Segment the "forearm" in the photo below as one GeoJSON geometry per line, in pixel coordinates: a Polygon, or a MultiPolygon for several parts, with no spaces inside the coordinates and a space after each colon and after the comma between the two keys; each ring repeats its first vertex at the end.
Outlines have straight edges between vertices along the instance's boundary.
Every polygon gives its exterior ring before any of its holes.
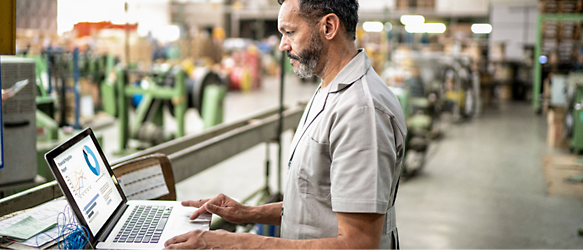
{"type": "Polygon", "coordinates": [[[255,223],[273,225],[281,225],[281,218],[282,202],[277,203],[272,203],[264,205],[253,207],[249,207],[249,213],[250,223],[255,223]]]}
{"type": "Polygon", "coordinates": [[[356,240],[347,236],[339,235],[338,237],[302,240],[295,240],[272,237],[269,237],[245,233],[228,233],[225,235],[217,235],[205,233],[204,232],[203,237],[208,245],[204,248],[238,249],[355,249],[360,248],[369,249],[378,248],[378,245],[371,244],[372,241],[368,241],[365,239],[356,240]]]}

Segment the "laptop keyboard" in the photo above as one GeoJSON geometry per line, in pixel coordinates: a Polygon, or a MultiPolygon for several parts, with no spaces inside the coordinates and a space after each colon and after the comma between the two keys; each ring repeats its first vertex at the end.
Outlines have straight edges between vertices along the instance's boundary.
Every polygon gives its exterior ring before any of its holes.
{"type": "Polygon", "coordinates": [[[170,215],[172,207],[158,206],[141,205],[134,207],[130,215],[116,236],[113,242],[120,243],[158,243],[162,234],[163,230],[170,215]]]}

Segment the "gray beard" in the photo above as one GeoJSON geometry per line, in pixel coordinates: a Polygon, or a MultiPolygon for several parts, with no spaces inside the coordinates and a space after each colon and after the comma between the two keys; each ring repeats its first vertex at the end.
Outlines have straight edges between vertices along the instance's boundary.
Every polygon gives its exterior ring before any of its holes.
{"type": "Polygon", "coordinates": [[[313,76],[314,75],[317,64],[317,58],[316,60],[312,59],[313,60],[308,60],[308,63],[306,64],[300,62],[300,64],[297,69],[296,71],[294,68],[294,72],[298,77],[303,78],[308,78],[313,76]]]}
{"type": "Polygon", "coordinates": [[[294,69],[294,73],[301,78],[308,78],[314,76],[316,72],[316,68],[322,52],[323,50],[323,46],[317,35],[317,32],[312,32],[310,36],[311,36],[311,41],[307,49],[300,56],[301,60],[299,61],[300,63],[297,69],[298,70],[294,69]]]}

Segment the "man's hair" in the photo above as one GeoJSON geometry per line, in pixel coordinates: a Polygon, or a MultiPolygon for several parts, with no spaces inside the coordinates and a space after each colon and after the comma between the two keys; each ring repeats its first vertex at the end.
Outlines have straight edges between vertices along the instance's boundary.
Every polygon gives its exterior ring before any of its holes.
{"type": "MultiPolygon", "coordinates": [[[[333,13],[337,15],[340,21],[344,26],[348,38],[355,40],[356,28],[358,21],[358,9],[359,7],[358,0],[299,0],[300,14],[306,21],[314,21],[328,14],[333,13]]],[[[285,0],[278,0],[278,2],[281,6],[285,0]]]]}

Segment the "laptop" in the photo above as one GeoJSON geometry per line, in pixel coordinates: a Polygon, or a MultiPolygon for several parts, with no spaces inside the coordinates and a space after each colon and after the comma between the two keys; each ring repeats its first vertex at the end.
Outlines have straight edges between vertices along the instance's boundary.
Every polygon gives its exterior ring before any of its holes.
{"type": "Polygon", "coordinates": [[[177,235],[197,229],[208,230],[210,225],[210,214],[206,214],[193,221],[188,219],[196,209],[191,207],[183,207],[178,201],[142,200],[128,200],[125,195],[91,129],[87,128],[56,148],[45,154],[45,158],[71,208],[74,212],[79,223],[89,231],[89,243],[93,248],[104,249],[163,249],[165,241],[177,235]]]}

